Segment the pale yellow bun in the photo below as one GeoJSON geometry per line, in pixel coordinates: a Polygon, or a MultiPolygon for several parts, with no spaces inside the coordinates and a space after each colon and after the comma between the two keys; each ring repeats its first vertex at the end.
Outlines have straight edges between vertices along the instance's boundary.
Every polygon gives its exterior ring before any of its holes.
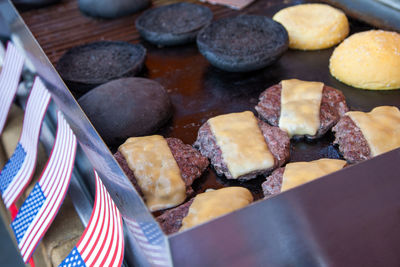
{"type": "Polygon", "coordinates": [[[371,30],[354,34],[341,43],[334,51],[331,57],[329,66],[331,75],[342,82],[357,88],[370,89],[380,89],[384,90],[400,88],[400,33],[377,30],[371,30]]]}
{"type": "Polygon", "coordinates": [[[324,49],[334,46],[343,40],[349,34],[349,26],[348,21],[344,13],[341,11],[328,5],[322,4],[301,4],[283,9],[274,15],[273,19],[283,25],[289,33],[289,47],[293,49],[310,50],[324,49]]]}

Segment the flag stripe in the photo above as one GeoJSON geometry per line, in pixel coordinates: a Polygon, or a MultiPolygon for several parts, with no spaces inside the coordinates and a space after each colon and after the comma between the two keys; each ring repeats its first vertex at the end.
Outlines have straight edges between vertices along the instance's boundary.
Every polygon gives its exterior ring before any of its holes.
{"type": "Polygon", "coordinates": [[[32,147],[30,146],[36,147],[35,142],[32,142],[32,139],[36,139],[40,131],[41,126],[41,122],[45,114],[46,109],[51,96],[40,79],[41,78],[36,78],[33,86],[31,94],[28,100],[25,113],[28,115],[28,119],[24,118],[23,125],[23,129],[26,128],[30,129],[22,131],[20,140],[22,145],[27,148],[32,147]]]}
{"type": "MultiPolygon", "coordinates": [[[[120,221],[118,216],[117,215],[117,211],[115,206],[111,206],[110,208],[112,216],[112,223],[114,227],[113,228],[112,232],[111,241],[110,239],[111,244],[108,250],[106,255],[104,256],[103,260],[100,265],[103,266],[109,266],[111,262],[116,263],[117,256],[115,252],[118,245],[119,245],[119,241],[120,239],[123,235],[119,236],[119,227],[118,225],[120,221]]],[[[111,197],[109,196],[109,197],[111,201],[111,197]]]]}
{"type": "MultiPolygon", "coordinates": [[[[107,252],[107,255],[100,264],[100,266],[109,266],[118,259],[118,255],[116,253],[112,253],[120,244],[120,238],[119,227],[113,227],[113,231],[111,237],[112,245],[107,252]]],[[[119,218],[117,216],[117,212],[116,207],[112,207],[112,216],[113,224],[117,226],[119,222],[119,218]]]]}
{"type": "MultiPolygon", "coordinates": [[[[39,77],[36,77],[32,87],[30,95],[28,99],[19,143],[26,153],[25,159],[16,175],[12,179],[2,194],[3,199],[8,209],[13,204],[17,198],[21,195],[31,179],[35,168],[37,153],[37,149],[41,125],[50,100],[50,94],[44,86],[39,77]]],[[[3,179],[0,173],[0,179],[3,179]]],[[[15,150],[14,154],[18,152],[15,150]]]]}
{"type": "MultiPolygon", "coordinates": [[[[108,247],[110,242],[109,237],[109,230],[112,226],[110,225],[110,221],[111,217],[109,208],[110,202],[107,195],[101,192],[103,197],[104,197],[103,201],[103,207],[105,211],[105,217],[102,223],[102,227],[98,229],[99,233],[97,234],[99,240],[105,240],[102,242],[95,242],[93,247],[89,255],[90,255],[88,259],[84,261],[90,266],[95,262],[101,262],[102,258],[101,257],[105,247],[108,247]]],[[[100,187],[103,192],[104,190],[105,188],[100,187]]]]}
{"type": "Polygon", "coordinates": [[[2,133],[7,117],[10,108],[17,90],[24,62],[24,55],[20,53],[12,43],[8,42],[7,46],[7,50],[5,55],[1,73],[0,74],[0,134],[2,133]]]}
{"type": "Polygon", "coordinates": [[[42,191],[46,199],[34,218],[30,223],[25,233],[18,243],[24,261],[28,262],[32,255],[35,249],[54,219],[65,197],[69,185],[74,163],[77,143],[76,138],[72,131],[60,112],[58,112],[58,126],[54,145],[48,161],[37,184],[36,184],[42,191]]]}
{"type": "Polygon", "coordinates": [[[100,244],[101,246],[104,242],[99,242],[99,240],[104,240],[104,229],[108,228],[108,211],[105,205],[106,199],[105,201],[106,196],[105,195],[102,191],[104,190],[100,186],[99,190],[101,193],[100,198],[101,196],[101,207],[105,211],[101,213],[101,219],[99,222],[99,227],[95,227],[94,237],[96,238],[91,239],[89,243],[86,245],[82,251],[80,251],[82,256],[85,261],[89,266],[92,265],[93,257],[97,256],[98,254],[98,249],[97,245],[100,244]]]}
{"type": "MultiPolygon", "coordinates": [[[[62,160],[66,158],[69,152],[64,147],[64,143],[68,144],[74,140],[72,140],[73,136],[64,136],[68,133],[66,128],[59,133],[56,134],[56,139],[60,138],[64,138],[67,140],[63,140],[63,143],[57,142],[53,149],[52,154],[58,155],[60,156],[53,159],[55,160],[48,161],[46,167],[43,172],[42,177],[39,182],[42,188],[46,195],[50,194],[49,193],[49,188],[54,191],[54,183],[59,181],[51,178],[55,176],[57,177],[60,176],[60,171],[64,171],[64,168],[57,168],[57,166],[62,166],[62,160]],[[59,134],[64,137],[58,137],[59,134]]],[[[59,122],[62,123],[64,122],[59,122]]]]}
{"type": "MultiPolygon", "coordinates": [[[[118,209],[115,205],[111,197],[95,171],[96,187],[96,193],[94,207],[88,225],[81,238],[76,245],[76,249],[87,266],[121,266],[123,260],[124,244],[122,224],[122,219],[118,209]]],[[[67,257],[60,266],[67,266],[67,257]]]]}
{"type": "Polygon", "coordinates": [[[100,266],[107,266],[109,265],[104,265],[106,260],[111,257],[114,256],[110,253],[114,250],[115,239],[114,241],[115,235],[115,231],[117,228],[115,225],[114,216],[115,216],[113,208],[110,201],[108,201],[109,210],[110,212],[110,216],[109,221],[110,219],[110,225],[109,229],[107,229],[108,232],[106,236],[107,240],[106,239],[106,244],[110,244],[107,246],[103,245],[101,250],[99,251],[101,252],[96,262],[98,262],[100,266]]]}
{"type": "Polygon", "coordinates": [[[114,240],[113,242],[114,235],[114,231],[116,228],[114,224],[113,215],[113,210],[111,206],[111,197],[108,195],[106,195],[107,203],[106,203],[108,207],[107,209],[109,213],[109,226],[107,230],[106,238],[106,242],[101,246],[99,250],[100,254],[99,254],[97,259],[96,262],[103,263],[107,257],[109,257],[111,251],[113,246],[114,240]]]}
{"type": "Polygon", "coordinates": [[[67,158],[70,152],[74,149],[72,146],[65,146],[65,144],[70,144],[74,143],[75,138],[71,130],[67,128],[66,122],[64,119],[61,123],[62,128],[61,133],[63,137],[62,143],[60,142],[57,143],[53,153],[60,156],[53,161],[48,161],[53,164],[46,168],[45,173],[41,176],[43,177],[39,182],[45,195],[50,195],[51,190],[54,190],[54,184],[57,180],[51,178],[55,176],[60,176],[60,169],[67,172],[71,170],[68,169],[73,167],[73,162],[69,161],[69,164],[66,169],[63,160],[67,158]],[[71,151],[66,151],[65,147],[69,148],[71,151]],[[62,166],[65,168],[58,168],[58,166],[62,166]],[[70,131],[70,133],[67,132],[70,131]]]}
{"type": "MultiPolygon", "coordinates": [[[[98,197],[98,201],[99,203],[97,208],[99,209],[99,213],[97,218],[96,219],[93,223],[94,223],[90,233],[90,239],[87,239],[85,243],[80,243],[77,247],[86,263],[86,259],[90,251],[92,244],[97,236],[96,235],[98,231],[98,225],[105,222],[104,221],[104,210],[100,210],[103,208],[103,197],[104,196],[100,195],[98,197]]],[[[101,191],[100,187],[98,190],[101,191]]]]}

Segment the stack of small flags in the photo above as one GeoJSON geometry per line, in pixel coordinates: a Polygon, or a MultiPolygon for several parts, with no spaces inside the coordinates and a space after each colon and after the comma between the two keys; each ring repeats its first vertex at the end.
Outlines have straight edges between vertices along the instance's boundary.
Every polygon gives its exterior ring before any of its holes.
{"type": "MultiPolygon", "coordinates": [[[[27,101],[21,135],[19,141],[13,154],[0,173],[0,192],[6,207],[10,209],[13,219],[11,226],[14,232],[24,263],[30,262],[33,253],[55,218],[67,193],[74,165],[77,145],[76,137],[60,110],[57,113],[57,130],[53,148],[47,163],[38,181],[18,211],[15,203],[23,193],[31,180],[36,164],[37,152],[41,126],[49,104],[51,100],[51,95],[39,77],[36,77],[27,101]]],[[[77,245],[60,266],[122,266],[124,251],[124,239],[122,223],[122,219],[118,209],[95,171],[96,189],[96,197],[91,219],[86,229],[77,245]]],[[[16,93],[25,61],[25,56],[9,41],[0,75],[0,136],[4,127],[8,113],[16,93]]]]}

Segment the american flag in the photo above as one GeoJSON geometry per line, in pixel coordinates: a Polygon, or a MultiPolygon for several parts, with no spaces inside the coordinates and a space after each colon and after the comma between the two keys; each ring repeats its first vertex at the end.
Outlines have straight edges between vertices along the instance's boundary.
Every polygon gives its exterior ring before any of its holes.
{"type": "Polygon", "coordinates": [[[16,237],[23,260],[27,263],[31,257],[36,247],[50,226],[56,215],[65,197],[69,184],[74,164],[77,142],[74,134],[60,112],[58,112],[58,126],[54,145],[47,164],[35,186],[25,201],[11,225],[16,237]]]}
{"type": "Polygon", "coordinates": [[[50,94],[38,77],[36,78],[33,85],[26,107],[21,135],[19,141],[13,154],[0,173],[0,192],[7,208],[9,208],[22,193],[28,184],[33,174],[35,167],[39,137],[42,121],[46,111],[50,98],[50,94]]]}
{"type": "Polygon", "coordinates": [[[25,58],[23,54],[18,51],[10,41],[7,46],[7,50],[4,59],[2,69],[0,75],[0,134],[2,133],[10,107],[13,101],[15,94],[17,90],[19,81],[25,58]]]}
{"type": "Polygon", "coordinates": [[[131,231],[137,241],[138,245],[142,250],[146,257],[148,259],[152,266],[158,266],[162,267],[167,266],[171,266],[170,262],[169,262],[165,246],[162,246],[164,240],[164,236],[158,224],[154,222],[141,222],[139,223],[133,220],[125,219],[126,224],[131,231]]]}
{"type": "Polygon", "coordinates": [[[96,183],[96,193],[94,206],[90,220],[82,236],[75,247],[59,266],[63,267],[78,266],[122,266],[124,248],[124,240],[122,224],[122,219],[118,209],[115,205],[109,194],[100,179],[96,171],[94,171],[96,183]]]}

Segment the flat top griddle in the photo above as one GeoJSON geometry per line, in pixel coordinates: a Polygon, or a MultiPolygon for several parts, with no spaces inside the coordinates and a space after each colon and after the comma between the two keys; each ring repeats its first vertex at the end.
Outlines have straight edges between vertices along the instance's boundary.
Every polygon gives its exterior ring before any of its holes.
{"type": "MultiPolygon", "coordinates": [[[[195,44],[172,47],[159,48],[141,39],[133,23],[140,13],[113,20],[104,20],[85,17],[78,9],[76,0],[66,0],[59,4],[38,10],[34,10],[20,13],[39,43],[54,65],[63,53],[72,47],[100,40],[117,40],[143,44],[147,50],[146,68],[139,76],[146,77],[158,81],[167,89],[174,106],[174,114],[172,119],[159,133],[163,135],[180,138],[186,143],[191,144],[195,141],[199,127],[211,117],[221,114],[250,110],[255,112],[254,108],[262,91],[284,79],[297,78],[302,80],[321,81],[328,85],[341,90],[344,94],[351,110],[369,111],[374,107],[381,105],[393,105],[400,108],[400,90],[384,91],[372,91],[356,89],[339,82],[329,74],[328,64],[333,48],[309,52],[289,50],[273,65],[257,71],[246,73],[229,73],[213,67],[199,52],[195,44]]],[[[308,161],[323,157],[340,158],[340,154],[332,144],[334,137],[330,132],[322,138],[315,141],[291,141],[291,161],[308,161]]],[[[283,1],[273,0],[265,1],[259,0],[241,11],[235,11],[222,6],[205,5],[211,8],[214,14],[214,20],[245,13],[263,15],[270,17],[284,7],[310,1],[289,0],[283,1]]],[[[205,174],[193,184],[196,194],[208,188],[220,188],[225,186],[240,185],[249,188],[257,199],[262,197],[261,183],[266,179],[262,177],[246,182],[231,181],[217,175],[210,167],[205,174]]],[[[351,33],[373,29],[372,27],[356,20],[350,19],[351,33]]],[[[153,0],[153,6],[168,4],[177,1],[153,0]]],[[[111,147],[112,152],[117,148],[111,147]]]]}

